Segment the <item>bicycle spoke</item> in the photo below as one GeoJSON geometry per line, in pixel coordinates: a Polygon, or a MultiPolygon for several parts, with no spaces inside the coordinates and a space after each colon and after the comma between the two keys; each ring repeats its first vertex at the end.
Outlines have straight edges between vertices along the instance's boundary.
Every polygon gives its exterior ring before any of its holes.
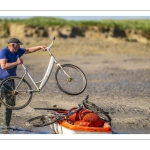
{"type": "Polygon", "coordinates": [[[30,91],[31,88],[28,83],[24,80],[21,82],[20,83],[21,79],[20,77],[10,77],[8,78],[2,82],[0,89],[1,87],[1,94],[2,96],[1,101],[4,105],[5,106],[8,108],[13,109],[17,109],[15,110],[23,108],[27,105],[28,105],[31,100],[32,96],[32,93],[30,91]],[[20,84],[17,89],[17,90],[16,92],[15,87],[19,84],[20,84]]]}
{"type": "Polygon", "coordinates": [[[67,120],[69,117],[70,116],[77,112],[83,108],[83,105],[78,105],[80,106],[75,109],[73,108],[66,112],[66,110],[59,112],[58,110],[58,112],[54,110],[53,109],[49,110],[49,114],[47,115],[38,116],[30,119],[26,122],[26,126],[31,127],[41,127],[49,125],[62,120],[67,120]]]}
{"type": "Polygon", "coordinates": [[[31,127],[41,127],[49,125],[54,123],[61,119],[60,115],[53,114],[49,115],[51,114],[47,115],[44,115],[35,117],[30,119],[26,122],[26,126],[31,127]]]}
{"type": "Polygon", "coordinates": [[[71,78],[71,80],[67,78],[69,77],[61,70],[63,69],[58,68],[58,70],[57,70],[55,75],[57,83],[58,83],[58,85],[62,91],[66,92],[68,94],[78,94],[83,92],[86,86],[86,78],[83,72],[77,67],[73,65],[67,64],[66,65],[62,65],[62,66],[64,70],[71,78]]]}
{"type": "Polygon", "coordinates": [[[10,92],[12,91],[12,87],[8,86],[6,86],[7,84],[3,86],[2,86],[1,90],[4,92],[7,92],[5,91],[10,92]]]}

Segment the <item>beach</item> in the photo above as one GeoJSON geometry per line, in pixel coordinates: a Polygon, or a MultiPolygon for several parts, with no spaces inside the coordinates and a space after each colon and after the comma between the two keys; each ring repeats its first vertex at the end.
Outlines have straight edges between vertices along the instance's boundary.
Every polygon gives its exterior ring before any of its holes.
{"type": "MultiPolygon", "coordinates": [[[[78,38],[74,39],[56,39],[52,52],[60,64],[73,64],[79,67],[85,74],[87,78],[87,86],[84,92],[79,95],[73,96],[63,93],[58,87],[55,80],[55,72],[57,68],[56,65],[45,87],[38,93],[34,93],[31,103],[25,108],[18,110],[13,110],[11,125],[17,128],[25,130],[29,130],[24,123],[30,118],[49,113],[44,110],[35,110],[34,107],[48,108],[54,105],[68,109],[77,106],[84,100],[87,95],[89,95],[89,100],[97,105],[105,111],[108,112],[112,120],[111,124],[114,134],[150,134],[150,60],[150,49],[149,44],[145,44],[134,42],[123,41],[114,39],[106,40],[90,40],[78,38]]],[[[37,52],[32,54],[23,56],[24,64],[28,69],[35,81],[41,81],[49,63],[49,56],[47,52],[37,52]]],[[[48,127],[36,128],[29,129],[32,132],[20,132],[20,134],[30,134],[35,133],[44,134],[51,134],[50,128],[48,127]]],[[[38,39],[33,41],[35,43],[30,43],[33,47],[38,41],[38,45],[42,44],[50,44],[51,39],[43,40],[38,39]]],[[[2,122],[5,107],[1,105],[0,112],[0,122],[2,122]]],[[[22,65],[19,65],[17,75],[20,77],[23,73],[22,65]]],[[[19,132],[9,132],[15,134],[19,132]]]]}

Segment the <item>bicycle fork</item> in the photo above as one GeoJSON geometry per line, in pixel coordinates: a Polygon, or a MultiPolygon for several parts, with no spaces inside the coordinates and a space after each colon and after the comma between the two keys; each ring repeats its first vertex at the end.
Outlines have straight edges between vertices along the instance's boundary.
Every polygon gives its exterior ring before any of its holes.
{"type": "Polygon", "coordinates": [[[57,66],[61,68],[64,73],[68,78],[68,82],[70,82],[74,79],[68,75],[61,65],[57,63],[57,66]]]}

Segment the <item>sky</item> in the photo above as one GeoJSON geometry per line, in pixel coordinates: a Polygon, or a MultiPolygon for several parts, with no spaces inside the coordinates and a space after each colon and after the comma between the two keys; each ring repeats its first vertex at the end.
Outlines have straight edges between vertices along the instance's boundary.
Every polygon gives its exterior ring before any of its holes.
{"type": "Polygon", "coordinates": [[[142,16],[60,16],[60,18],[63,18],[67,20],[97,20],[112,19],[118,20],[123,19],[150,19],[150,16],[144,16],[146,17],[142,16]]]}
{"type": "MultiPolygon", "coordinates": [[[[52,17],[56,17],[68,20],[88,20],[86,21],[95,20],[105,20],[109,19],[110,21],[110,19],[117,20],[134,19],[150,19],[150,16],[50,16],[52,17]]],[[[9,19],[11,18],[15,19],[17,18],[24,19],[33,17],[35,16],[0,16],[1,19],[5,19],[5,18],[9,19]]]]}

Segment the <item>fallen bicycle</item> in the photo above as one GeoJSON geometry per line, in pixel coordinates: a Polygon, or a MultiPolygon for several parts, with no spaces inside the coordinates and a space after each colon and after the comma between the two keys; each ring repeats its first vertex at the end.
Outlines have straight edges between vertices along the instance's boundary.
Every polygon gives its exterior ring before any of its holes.
{"type": "MultiPolygon", "coordinates": [[[[112,128],[110,124],[111,120],[111,119],[105,111],[104,111],[96,105],[94,103],[87,101],[88,97],[88,95],[85,100],[84,99],[83,104],[79,104],[79,106],[78,107],[74,107],[69,110],[58,108],[45,108],[45,110],[48,110],[48,115],[44,115],[35,117],[30,119],[26,122],[26,125],[34,127],[40,127],[49,125],[51,130],[53,134],[106,134],[112,134],[112,128]]],[[[44,110],[44,108],[34,108],[36,109],[40,109],[44,110]]]]}
{"type": "MultiPolygon", "coordinates": [[[[110,125],[108,123],[101,120],[90,121],[90,118],[89,121],[77,120],[74,121],[70,120],[63,120],[56,122],[52,124],[50,124],[50,128],[53,132],[51,133],[56,134],[112,134],[112,129],[110,125]],[[97,124],[93,124],[95,123],[97,122],[97,124]]],[[[63,111],[57,111],[57,113],[63,113],[63,111]]],[[[84,111],[87,113],[87,110],[85,109],[81,110],[84,111]]],[[[93,114],[89,112],[89,115],[93,114]]],[[[95,116],[94,114],[93,116],[95,116]]]]}

